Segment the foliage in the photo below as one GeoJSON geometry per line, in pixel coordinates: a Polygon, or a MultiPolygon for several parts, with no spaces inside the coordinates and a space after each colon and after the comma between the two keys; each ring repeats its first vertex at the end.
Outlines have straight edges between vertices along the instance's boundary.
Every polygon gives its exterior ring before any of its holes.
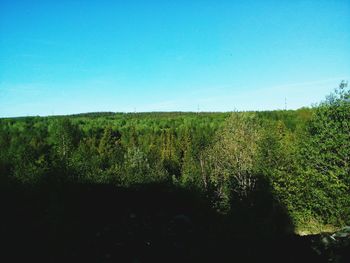
{"type": "Polygon", "coordinates": [[[209,180],[215,192],[215,196],[223,206],[227,208],[228,203],[233,194],[240,199],[245,199],[255,190],[256,182],[257,181],[255,167],[255,161],[257,157],[259,136],[259,129],[254,119],[254,114],[238,113],[233,113],[228,119],[223,129],[218,133],[213,145],[208,150],[206,154],[207,162],[207,169],[210,173],[209,180]]]}
{"type": "Polygon", "coordinates": [[[92,113],[64,116],[14,118],[0,119],[0,180],[3,185],[15,181],[30,185],[45,183],[59,184],[65,182],[109,184],[127,187],[156,182],[170,184],[199,193],[201,197],[209,198],[214,206],[221,211],[230,212],[235,202],[245,203],[249,209],[258,209],[257,203],[270,202],[271,206],[266,211],[266,218],[277,212],[275,207],[282,206],[287,210],[295,225],[300,228],[304,225],[327,224],[342,225],[350,221],[350,90],[343,81],[339,88],[324,101],[312,108],[284,111],[216,113],[185,113],[181,112],[135,113],[92,113]]]}
{"type": "Polygon", "coordinates": [[[350,196],[349,192],[350,188],[350,104],[349,100],[350,96],[350,91],[343,81],[339,87],[323,102],[316,108],[307,129],[307,133],[301,146],[301,156],[300,161],[303,172],[304,178],[308,178],[304,182],[310,190],[308,196],[304,195],[309,201],[311,210],[318,218],[327,223],[340,223],[345,221],[349,222],[349,218],[350,196]]]}

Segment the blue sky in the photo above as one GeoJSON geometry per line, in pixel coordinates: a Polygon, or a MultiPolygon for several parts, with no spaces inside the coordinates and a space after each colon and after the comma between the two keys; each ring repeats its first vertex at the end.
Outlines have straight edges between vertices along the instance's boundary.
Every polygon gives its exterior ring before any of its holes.
{"type": "Polygon", "coordinates": [[[286,96],[288,108],[294,109],[320,101],[344,79],[350,79],[350,1],[345,0],[273,1],[266,0],[246,1],[48,1],[31,1],[1,0],[0,5],[0,116],[48,115],[98,111],[197,111],[198,107],[202,111],[261,110],[283,109],[286,96]]]}

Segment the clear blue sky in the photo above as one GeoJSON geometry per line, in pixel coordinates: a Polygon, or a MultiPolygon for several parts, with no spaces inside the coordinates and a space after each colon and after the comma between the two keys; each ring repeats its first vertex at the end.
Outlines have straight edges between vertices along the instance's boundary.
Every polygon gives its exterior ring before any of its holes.
{"type": "Polygon", "coordinates": [[[350,79],[350,0],[270,1],[266,0],[246,1],[89,1],[31,1],[1,0],[0,5],[0,116],[46,115],[98,111],[196,111],[198,107],[203,111],[255,110],[283,109],[286,96],[288,108],[294,109],[320,101],[343,79],[350,79]]]}

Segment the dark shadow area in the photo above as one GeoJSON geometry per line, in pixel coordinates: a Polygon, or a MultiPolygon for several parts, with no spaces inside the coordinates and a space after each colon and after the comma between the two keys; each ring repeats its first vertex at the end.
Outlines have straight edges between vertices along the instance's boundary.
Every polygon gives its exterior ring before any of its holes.
{"type": "Polygon", "coordinates": [[[6,258],[0,262],[327,262],[326,258],[317,254],[311,247],[312,240],[292,234],[290,223],[287,215],[263,186],[249,202],[232,204],[232,213],[226,216],[219,215],[211,209],[206,199],[199,194],[170,186],[161,184],[145,185],[126,189],[107,185],[63,183],[58,186],[45,184],[33,187],[16,184],[9,184],[1,188],[1,237],[3,241],[1,257],[6,258]]]}

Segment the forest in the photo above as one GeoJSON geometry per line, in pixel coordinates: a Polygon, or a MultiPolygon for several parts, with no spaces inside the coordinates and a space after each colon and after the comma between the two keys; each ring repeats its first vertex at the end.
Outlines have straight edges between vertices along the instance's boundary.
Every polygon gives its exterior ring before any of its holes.
{"type": "Polygon", "coordinates": [[[2,214],[1,219],[1,233],[7,244],[4,250],[16,260],[34,258],[38,261],[53,262],[198,262],[232,261],[243,262],[260,262],[264,257],[270,262],[330,262],[345,262],[349,257],[349,238],[346,244],[332,246],[329,242],[323,247],[317,243],[327,232],[332,234],[350,223],[350,90],[344,81],[330,95],[313,107],[289,110],[246,112],[169,112],[125,113],[101,112],[64,116],[0,118],[0,181],[2,214]]]}

